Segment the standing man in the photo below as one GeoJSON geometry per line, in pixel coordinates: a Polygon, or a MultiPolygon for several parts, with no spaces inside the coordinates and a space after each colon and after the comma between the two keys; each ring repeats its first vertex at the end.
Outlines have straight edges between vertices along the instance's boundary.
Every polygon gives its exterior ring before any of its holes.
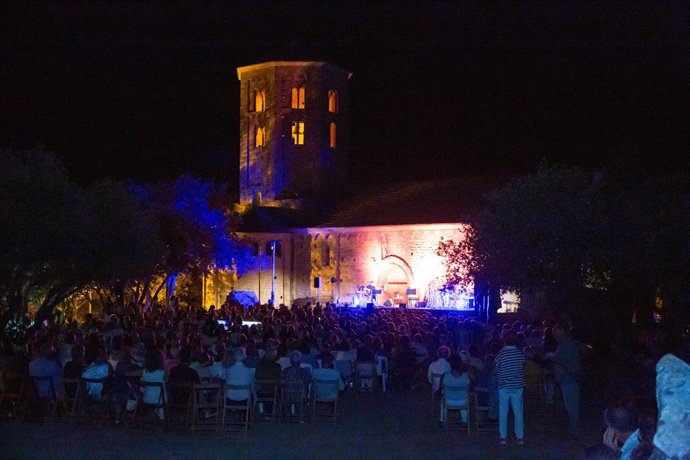
{"type": "Polygon", "coordinates": [[[509,404],[513,411],[514,417],[514,431],[518,445],[524,444],[523,396],[524,383],[524,372],[525,358],[522,352],[516,346],[518,342],[517,333],[512,329],[504,332],[503,339],[505,344],[496,357],[496,368],[499,392],[499,432],[501,445],[505,445],[507,441],[507,424],[509,404]]]}
{"type": "Polygon", "coordinates": [[[559,325],[553,328],[554,336],[558,344],[552,361],[554,374],[556,380],[560,386],[564,407],[567,413],[569,419],[568,434],[572,436],[577,436],[579,432],[579,385],[577,378],[580,366],[580,358],[579,345],[568,334],[565,328],[559,325]]]}

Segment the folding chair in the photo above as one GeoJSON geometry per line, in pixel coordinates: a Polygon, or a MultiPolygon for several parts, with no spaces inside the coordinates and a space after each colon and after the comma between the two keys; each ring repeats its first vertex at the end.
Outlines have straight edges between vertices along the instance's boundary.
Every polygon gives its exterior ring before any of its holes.
{"type": "Polygon", "coordinates": [[[334,367],[340,374],[347,388],[353,386],[352,381],[353,373],[354,375],[352,361],[348,360],[334,360],[334,367]]]}
{"type": "Polygon", "coordinates": [[[475,424],[476,432],[485,431],[498,431],[498,419],[492,421],[489,419],[490,409],[490,395],[488,387],[475,387],[474,391],[471,395],[471,401],[474,411],[475,424]]]}
{"type": "Polygon", "coordinates": [[[186,429],[189,424],[192,395],[192,384],[188,383],[166,383],[166,394],[167,393],[165,413],[165,420],[166,430],[175,427],[186,429]],[[175,424],[178,419],[181,423],[175,424]],[[176,417],[181,414],[183,417],[176,417]]]}
{"type": "Polygon", "coordinates": [[[255,380],[254,417],[255,420],[261,420],[260,416],[267,417],[271,422],[275,422],[278,409],[278,398],[280,382],[275,380],[255,380]]]}
{"type": "Polygon", "coordinates": [[[303,382],[298,386],[293,386],[289,388],[284,382],[281,386],[281,391],[280,402],[282,421],[296,421],[300,423],[304,420],[304,407],[305,403],[308,399],[308,392],[307,387],[303,382]]]}
{"type": "Polygon", "coordinates": [[[206,383],[202,384],[194,384],[192,388],[192,431],[208,429],[217,431],[220,427],[221,414],[220,410],[221,406],[222,386],[218,383],[206,383]]]}
{"type": "Polygon", "coordinates": [[[101,419],[105,419],[111,407],[111,401],[105,390],[108,381],[108,377],[100,378],[87,378],[81,377],[80,383],[75,403],[75,415],[88,417],[91,422],[97,422],[101,419]],[[99,385],[101,390],[97,397],[92,396],[89,390],[89,385],[99,385]]]}
{"type": "Polygon", "coordinates": [[[437,414],[440,409],[440,402],[442,398],[443,392],[442,394],[441,383],[444,374],[438,373],[431,373],[431,407],[432,415],[437,414]]]}
{"type": "Polygon", "coordinates": [[[337,404],[340,380],[336,378],[337,379],[313,379],[313,386],[312,413],[312,420],[315,421],[319,420],[336,422],[337,412],[337,404]],[[326,414],[317,419],[317,405],[324,405],[327,407],[332,406],[332,415],[326,414]]]}
{"type": "Polygon", "coordinates": [[[248,399],[238,401],[230,400],[223,394],[222,416],[221,429],[229,431],[240,431],[247,432],[249,428],[252,404],[251,385],[241,385],[225,384],[225,391],[232,390],[243,390],[248,392],[248,399]],[[228,415],[233,417],[232,423],[230,423],[228,415]],[[240,418],[233,418],[239,414],[240,418]]]}
{"type": "Polygon", "coordinates": [[[167,406],[166,399],[165,386],[164,382],[155,382],[143,380],[140,383],[140,394],[139,392],[135,416],[136,424],[140,426],[142,425],[142,415],[145,410],[151,410],[154,414],[154,421],[157,417],[161,421],[165,423],[165,419],[167,415],[165,412],[166,404],[167,406]],[[155,395],[157,392],[158,397],[153,400],[146,401],[145,397],[150,391],[155,395]]]}
{"type": "Polygon", "coordinates": [[[355,365],[356,386],[358,390],[363,391],[373,391],[374,384],[376,375],[376,366],[374,362],[360,362],[355,365]]]}
{"type": "Polygon", "coordinates": [[[62,380],[64,388],[64,392],[60,401],[59,402],[62,412],[69,419],[76,417],[76,407],[79,396],[80,388],[80,378],[63,378],[62,380]]]}
{"type": "Polygon", "coordinates": [[[57,414],[58,404],[58,400],[52,377],[48,376],[31,376],[35,386],[38,398],[41,417],[55,419],[57,414]],[[41,390],[47,390],[48,394],[41,396],[41,390]]]}
{"type": "Polygon", "coordinates": [[[468,388],[463,386],[444,386],[443,391],[443,396],[441,402],[442,421],[444,422],[444,429],[446,430],[453,426],[462,427],[462,411],[466,411],[467,417],[466,424],[467,434],[470,435],[469,410],[469,399],[468,388]],[[449,413],[452,411],[458,411],[458,423],[449,423],[449,413]]]}

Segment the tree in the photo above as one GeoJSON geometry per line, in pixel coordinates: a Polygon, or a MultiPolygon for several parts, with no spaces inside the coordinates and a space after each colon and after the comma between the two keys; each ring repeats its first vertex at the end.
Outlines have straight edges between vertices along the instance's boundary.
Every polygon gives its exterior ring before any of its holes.
{"type": "Polygon", "coordinates": [[[629,321],[634,311],[638,313],[638,321],[651,322],[656,295],[660,296],[664,304],[662,311],[666,321],[680,327],[688,324],[690,312],[688,297],[690,274],[690,206],[686,177],[668,174],[662,177],[651,175],[632,179],[611,181],[604,190],[598,206],[598,246],[593,263],[605,276],[601,277],[610,302],[619,314],[629,321]]]}
{"type": "Polygon", "coordinates": [[[664,303],[663,314],[671,324],[683,327],[689,320],[688,281],[690,274],[690,202],[686,180],[682,177],[658,176],[592,179],[588,174],[576,168],[551,167],[544,165],[535,172],[519,178],[488,195],[485,207],[471,222],[472,230],[463,242],[442,241],[437,252],[446,259],[447,280],[451,283],[462,281],[464,266],[469,275],[491,286],[520,291],[545,293],[547,307],[555,313],[563,312],[564,307],[580,306],[582,298],[597,299],[618,324],[629,323],[635,310],[640,320],[651,321],[656,295],[660,294],[664,303]]]}
{"type": "Polygon", "coordinates": [[[137,193],[148,202],[151,210],[157,221],[160,239],[165,247],[165,256],[148,276],[134,280],[130,284],[134,289],[135,301],[140,302],[147,298],[155,298],[166,285],[173,286],[175,278],[182,273],[195,277],[209,272],[212,268],[232,270],[241,275],[251,265],[249,248],[241,242],[231,231],[228,215],[224,211],[226,203],[218,197],[223,195],[215,184],[185,175],[172,182],[162,183],[148,187],[137,187],[137,193]]]}
{"type": "Polygon", "coordinates": [[[162,254],[161,247],[156,238],[155,221],[144,218],[142,203],[122,185],[112,182],[104,182],[85,189],[72,182],[59,161],[53,154],[39,150],[24,151],[20,152],[3,150],[0,160],[3,173],[0,177],[0,193],[3,197],[0,206],[0,226],[2,233],[0,240],[0,306],[4,323],[13,316],[24,313],[31,304],[38,309],[35,320],[40,321],[51,316],[56,306],[73,294],[89,285],[135,276],[148,270],[162,254]]]}

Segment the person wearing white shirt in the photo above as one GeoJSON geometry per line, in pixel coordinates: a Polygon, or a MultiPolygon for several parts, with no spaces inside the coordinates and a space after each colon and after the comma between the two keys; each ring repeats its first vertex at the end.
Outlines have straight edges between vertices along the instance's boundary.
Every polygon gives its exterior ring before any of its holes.
{"type": "Polygon", "coordinates": [[[446,346],[440,346],[437,352],[438,360],[429,363],[427,375],[429,383],[432,384],[434,391],[438,391],[440,386],[440,379],[434,379],[432,375],[443,375],[451,370],[450,364],[447,359],[450,355],[450,349],[446,346]]]}
{"type": "Polygon", "coordinates": [[[233,356],[234,364],[225,369],[225,381],[227,385],[245,386],[249,384],[249,389],[227,389],[225,395],[228,400],[235,401],[246,401],[250,399],[254,380],[254,371],[244,365],[244,348],[238,348],[233,351],[233,356]]]}

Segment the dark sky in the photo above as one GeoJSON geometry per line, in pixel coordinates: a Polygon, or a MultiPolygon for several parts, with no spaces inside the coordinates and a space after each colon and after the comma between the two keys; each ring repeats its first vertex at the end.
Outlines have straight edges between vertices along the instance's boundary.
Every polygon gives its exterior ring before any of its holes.
{"type": "Polygon", "coordinates": [[[146,2],[21,2],[0,3],[1,73],[0,146],[24,148],[40,144],[61,154],[73,175],[84,182],[104,177],[146,180],[174,177],[185,172],[236,184],[238,139],[238,83],[235,67],[270,60],[325,60],[351,71],[351,171],[357,180],[403,180],[513,173],[532,169],[540,160],[616,170],[687,170],[690,151],[690,13],[686,2],[475,2],[222,2],[168,3],[146,2]]]}

